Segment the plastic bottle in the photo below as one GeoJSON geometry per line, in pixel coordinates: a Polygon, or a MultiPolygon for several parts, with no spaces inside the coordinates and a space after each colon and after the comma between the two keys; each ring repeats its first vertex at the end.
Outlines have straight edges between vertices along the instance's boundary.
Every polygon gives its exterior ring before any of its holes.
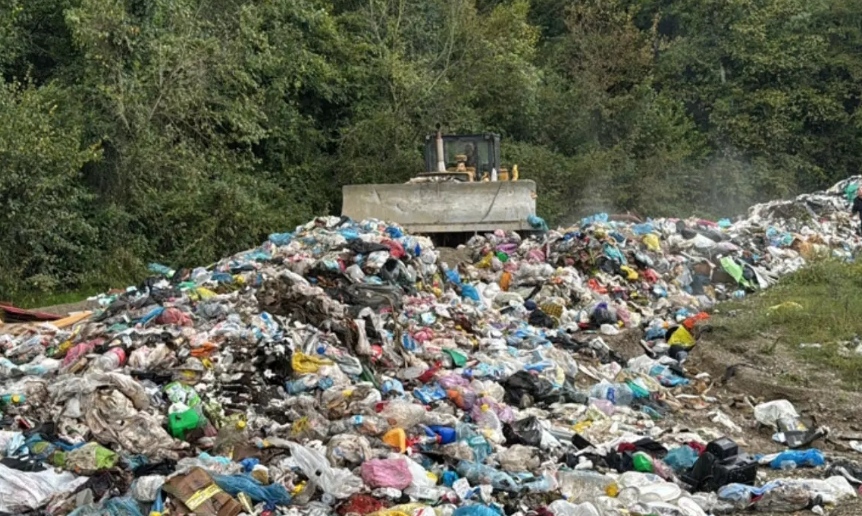
{"type": "Polygon", "coordinates": [[[335,435],[347,433],[357,433],[368,436],[378,436],[383,434],[390,429],[390,425],[383,418],[376,416],[357,415],[332,422],[329,427],[328,431],[329,435],[335,435]]]}
{"type": "Polygon", "coordinates": [[[631,389],[627,385],[622,383],[618,384],[613,384],[604,380],[593,387],[590,391],[590,396],[595,398],[608,400],[615,405],[620,406],[628,406],[634,401],[634,395],[631,389]]]}
{"type": "Polygon", "coordinates": [[[319,379],[316,375],[307,375],[302,378],[285,382],[285,389],[288,394],[295,395],[315,389],[317,386],[319,379]]]}
{"type": "Polygon", "coordinates": [[[686,385],[689,383],[688,379],[679,376],[671,370],[668,366],[660,364],[656,364],[649,370],[649,375],[656,379],[664,386],[669,387],[673,387],[681,385],[686,385]]]}
{"type": "Polygon", "coordinates": [[[596,472],[580,470],[563,470],[558,473],[558,479],[561,494],[571,501],[586,501],[593,500],[599,496],[608,495],[611,490],[616,490],[616,483],[612,478],[596,472]]]}
{"type": "Polygon", "coordinates": [[[502,440],[502,424],[495,412],[491,408],[488,404],[483,404],[482,406],[476,422],[478,428],[485,436],[495,441],[502,440]]]}
{"type": "Polygon", "coordinates": [[[486,458],[492,454],[493,450],[490,444],[483,436],[476,435],[467,439],[468,446],[472,449],[474,460],[478,462],[484,462],[486,458]]]}
{"type": "Polygon", "coordinates": [[[481,483],[485,480],[489,480],[494,489],[512,492],[518,492],[521,488],[513,478],[506,473],[485,465],[463,460],[458,463],[457,471],[473,485],[481,483]]]}
{"type": "Polygon", "coordinates": [[[91,361],[88,370],[92,372],[109,372],[118,369],[124,365],[126,361],[126,351],[119,347],[112,347],[103,354],[97,357],[91,361]]]}
{"type": "Polygon", "coordinates": [[[552,476],[545,474],[540,479],[524,484],[524,488],[527,492],[542,493],[549,492],[557,488],[557,482],[552,476]]]}
{"type": "Polygon", "coordinates": [[[219,431],[215,442],[214,449],[219,452],[228,454],[228,456],[232,456],[234,446],[247,441],[246,428],[246,421],[239,419],[232,421],[228,421],[219,431]]]}
{"type": "Polygon", "coordinates": [[[26,396],[22,394],[12,393],[8,394],[3,394],[0,398],[0,407],[5,407],[11,405],[20,405],[26,403],[26,396]]]}
{"type": "Polygon", "coordinates": [[[426,431],[426,434],[432,434],[438,437],[437,443],[443,445],[452,443],[457,440],[457,434],[456,430],[450,427],[435,425],[430,425],[426,431]]]}

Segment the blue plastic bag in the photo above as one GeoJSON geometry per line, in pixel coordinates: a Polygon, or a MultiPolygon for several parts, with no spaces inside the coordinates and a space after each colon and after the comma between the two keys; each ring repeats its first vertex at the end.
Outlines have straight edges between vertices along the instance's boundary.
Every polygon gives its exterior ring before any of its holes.
{"type": "Polygon", "coordinates": [[[543,231],[549,231],[549,228],[547,224],[544,219],[533,214],[528,216],[527,221],[533,229],[543,231]]]}
{"type": "Polygon", "coordinates": [[[784,463],[793,463],[797,467],[817,467],[825,465],[825,459],[822,452],[817,449],[810,449],[808,450],[788,450],[781,453],[770,462],[770,467],[774,469],[781,469],[784,463]]]}
{"type": "Polygon", "coordinates": [[[425,385],[419,388],[414,389],[413,395],[423,403],[427,405],[440,400],[446,399],[447,395],[440,385],[436,383],[432,385],[425,385]]]}
{"type": "Polygon", "coordinates": [[[651,233],[655,231],[654,225],[650,222],[645,222],[647,223],[637,224],[632,226],[631,228],[634,233],[638,236],[642,236],[651,233]]]}
{"type": "Polygon", "coordinates": [[[442,484],[446,486],[451,488],[456,480],[457,481],[459,477],[457,473],[451,470],[443,471],[442,478],[442,484]]]}
{"type": "Polygon", "coordinates": [[[252,477],[244,475],[225,475],[213,474],[212,477],[217,486],[230,495],[235,496],[241,492],[245,493],[255,502],[265,502],[268,508],[273,508],[279,505],[288,505],[291,501],[291,496],[283,485],[279,483],[275,483],[265,486],[261,484],[252,477]]]}
{"type": "Polygon", "coordinates": [[[278,246],[284,246],[289,244],[293,239],[293,233],[274,233],[269,235],[268,240],[274,244],[278,246]]]}
{"type": "Polygon", "coordinates": [[[359,238],[359,232],[354,228],[344,228],[339,230],[339,234],[343,237],[348,241],[355,240],[359,238]]]}
{"type": "Polygon", "coordinates": [[[690,469],[695,463],[699,457],[697,451],[689,446],[685,445],[670,450],[663,460],[668,466],[678,473],[684,472],[690,469]]]}
{"type": "Polygon", "coordinates": [[[456,285],[461,285],[462,281],[460,275],[457,270],[453,269],[447,269],[445,273],[447,280],[456,285]]]}
{"type": "Polygon", "coordinates": [[[470,299],[477,302],[481,302],[481,298],[477,289],[473,286],[468,284],[464,284],[461,288],[461,293],[464,298],[470,299]]]}
{"type": "Polygon", "coordinates": [[[400,238],[404,236],[403,231],[399,228],[394,226],[390,226],[385,229],[386,234],[390,236],[391,238],[396,239],[400,238]]]}
{"type": "Polygon", "coordinates": [[[502,516],[502,513],[491,507],[483,505],[467,505],[457,508],[452,514],[452,516],[502,516]]]}
{"type": "Polygon", "coordinates": [[[581,220],[581,227],[597,223],[606,223],[609,219],[609,215],[606,213],[600,213],[587,217],[581,220]]]}

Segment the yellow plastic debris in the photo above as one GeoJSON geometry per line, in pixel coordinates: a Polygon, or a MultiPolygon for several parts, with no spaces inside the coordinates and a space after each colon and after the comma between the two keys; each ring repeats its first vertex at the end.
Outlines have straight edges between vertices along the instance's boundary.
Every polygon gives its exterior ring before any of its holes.
{"type": "Polygon", "coordinates": [[[638,280],[639,276],[635,270],[628,266],[623,265],[620,268],[626,275],[627,280],[634,281],[638,280]]]}
{"type": "Polygon", "coordinates": [[[660,251],[661,249],[659,237],[656,235],[651,233],[643,236],[643,242],[649,250],[654,251],[660,251]]]}
{"type": "Polygon", "coordinates": [[[668,344],[672,346],[675,345],[684,347],[688,348],[694,346],[696,342],[694,338],[688,330],[684,327],[680,326],[673,334],[669,340],[668,339],[668,344]]]}
{"type": "Polygon", "coordinates": [[[298,373],[303,374],[314,373],[318,371],[322,366],[335,364],[331,360],[314,357],[301,352],[298,352],[293,354],[291,361],[293,370],[298,373]]]}
{"type": "Polygon", "coordinates": [[[769,307],[767,311],[773,313],[778,311],[789,310],[801,310],[805,308],[802,305],[796,302],[788,301],[780,304],[769,307]]]}

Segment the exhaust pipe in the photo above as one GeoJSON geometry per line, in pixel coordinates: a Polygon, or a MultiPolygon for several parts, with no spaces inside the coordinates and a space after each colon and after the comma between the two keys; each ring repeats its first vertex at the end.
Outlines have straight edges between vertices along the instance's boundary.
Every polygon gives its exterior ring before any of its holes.
{"type": "Polygon", "coordinates": [[[437,164],[438,172],[442,173],[446,173],[446,167],[444,153],[444,148],[442,135],[442,131],[438,123],[436,140],[437,164]]]}

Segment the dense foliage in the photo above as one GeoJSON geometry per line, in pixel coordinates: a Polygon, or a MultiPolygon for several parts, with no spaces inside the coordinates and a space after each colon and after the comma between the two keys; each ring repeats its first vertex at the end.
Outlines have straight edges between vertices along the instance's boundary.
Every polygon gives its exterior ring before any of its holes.
{"type": "Polygon", "coordinates": [[[190,0],[3,0],[0,10],[0,226],[0,298],[9,299],[26,290],[50,290],[129,280],[151,259],[177,266],[199,264],[259,242],[267,233],[288,228],[317,214],[338,213],[341,185],[356,182],[401,182],[420,169],[422,138],[440,121],[452,132],[496,131],[504,136],[504,159],[540,185],[540,213],[556,225],[600,209],[654,215],[690,213],[718,216],[739,213],[751,202],[820,186],[859,170],[862,159],[862,3],[854,0],[190,0]]]}

